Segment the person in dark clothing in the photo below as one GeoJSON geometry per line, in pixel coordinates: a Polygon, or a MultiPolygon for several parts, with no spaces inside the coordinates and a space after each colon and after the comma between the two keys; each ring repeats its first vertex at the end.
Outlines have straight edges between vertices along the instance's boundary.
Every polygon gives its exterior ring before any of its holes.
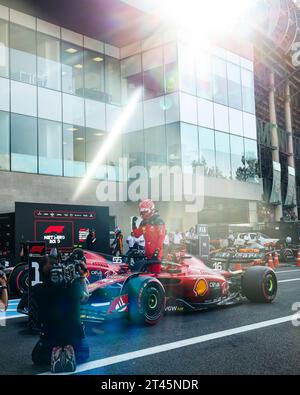
{"type": "Polygon", "coordinates": [[[0,311],[4,311],[7,310],[8,302],[7,279],[3,269],[5,269],[0,265],[0,311]]]}
{"type": "Polygon", "coordinates": [[[122,256],[123,254],[123,235],[121,229],[118,227],[116,227],[115,232],[115,238],[112,244],[111,243],[112,252],[114,256],[122,256]]]}
{"type": "Polygon", "coordinates": [[[66,285],[57,285],[52,283],[50,275],[54,259],[48,256],[45,263],[42,268],[42,273],[45,281],[33,287],[32,292],[32,300],[34,300],[40,328],[41,328],[40,338],[32,352],[32,360],[35,365],[49,365],[53,356],[53,350],[56,347],[64,347],[68,350],[73,348],[77,364],[85,362],[89,357],[89,347],[85,339],[84,328],[80,319],[80,304],[88,299],[88,293],[85,276],[86,267],[83,261],[79,271],[81,277],[66,285]]]}
{"type": "Polygon", "coordinates": [[[96,237],[95,232],[94,230],[90,230],[88,235],[86,239],[86,249],[89,251],[95,251],[96,245],[96,237]]]}

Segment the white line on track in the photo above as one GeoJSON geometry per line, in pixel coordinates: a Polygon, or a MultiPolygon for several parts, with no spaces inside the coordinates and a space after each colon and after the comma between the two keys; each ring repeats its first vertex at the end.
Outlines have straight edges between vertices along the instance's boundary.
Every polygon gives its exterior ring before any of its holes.
{"type": "MultiPolygon", "coordinates": [[[[205,335],[162,345],[123,354],[94,361],[80,365],[77,369],[75,373],[80,373],[124,362],[131,360],[165,352],[185,347],[210,341],[252,331],[269,327],[289,322],[300,319],[300,313],[293,315],[279,318],[271,320],[248,325],[205,335]]],[[[53,375],[49,372],[39,374],[41,375],[53,375]]],[[[70,375],[69,374],[61,374],[63,375],[70,375]]]]}
{"type": "Polygon", "coordinates": [[[289,273],[300,272],[300,268],[299,271],[297,268],[296,270],[292,270],[280,271],[276,271],[276,274],[289,273]]]}
{"type": "Polygon", "coordinates": [[[293,279],[281,280],[277,282],[279,283],[286,283],[300,281],[300,278],[296,278],[298,279],[293,279]]]}
{"type": "Polygon", "coordinates": [[[23,315],[11,315],[13,316],[8,316],[0,317],[0,321],[8,320],[11,319],[20,318],[24,318],[27,316],[23,315]]]}

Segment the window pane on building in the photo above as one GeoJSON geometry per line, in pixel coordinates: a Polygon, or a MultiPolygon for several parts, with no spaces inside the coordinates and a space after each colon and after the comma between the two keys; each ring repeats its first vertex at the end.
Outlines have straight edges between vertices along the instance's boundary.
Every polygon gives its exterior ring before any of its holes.
{"type": "Polygon", "coordinates": [[[258,154],[257,141],[255,140],[245,139],[245,157],[247,170],[246,173],[246,177],[247,181],[258,182],[259,180],[258,158],[258,154]]]}
{"type": "MultiPolygon", "coordinates": [[[[89,167],[95,160],[99,153],[105,141],[106,136],[106,132],[102,130],[99,130],[91,128],[86,128],[86,152],[87,170],[89,167]]],[[[106,178],[107,169],[105,157],[101,162],[96,169],[94,175],[93,173],[93,178],[98,179],[102,179],[106,178]]]]}
{"type": "Polygon", "coordinates": [[[38,88],[38,118],[48,119],[53,121],[57,121],[62,122],[62,96],[61,92],[58,92],[51,89],[38,88]]]}
{"type": "Polygon", "coordinates": [[[166,125],[167,147],[167,162],[168,166],[181,166],[181,148],[180,127],[180,123],[174,123],[172,124],[166,125]]]}
{"type": "Polygon", "coordinates": [[[10,67],[11,71],[11,78],[15,80],[23,82],[32,84],[36,84],[36,35],[35,31],[26,28],[15,24],[10,24],[10,59],[11,63],[10,67]]]}
{"type": "Polygon", "coordinates": [[[144,83],[144,98],[145,100],[157,97],[163,95],[164,91],[164,77],[163,54],[163,48],[157,48],[156,49],[148,51],[143,54],[144,83]]]}
{"type": "Polygon", "coordinates": [[[145,166],[145,153],[144,134],[144,130],[123,134],[123,157],[127,159],[129,168],[136,166],[145,166]]]}
{"type": "Polygon", "coordinates": [[[158,126],[160,127],[155,127],[144,130],[145,140],[145,148],[146,162],[146,166],[149,170],[153,166],[157,166],[166,165],[166,133],[165,126],[158,126]]]}
{"type": "Polygon", "coordinates": [[[143,84],[143,78],[141,60],[141,55],[137,55],[128,58],[122,61],[122,83],[123,101],[125,105],[130,98],[134,95],[137,90],[138,89],[142,88],[143,84]]]}
{"type": "Polygon", "coordinates": [[[104,81],[104,55],[87,49],[84,52],[84,70],[85,92],[85,97],[103,102],[106,102],[105,88],[104,81]]]}
{"type": "Polygon", "coordinates": [[[229,118],[230,132],[233,134],[240,135],[238,136],[243,136],[243,112],[232,108],[229,108],[229,118]]]}
{"type": "Polygon", "coordinates": [[[16,171],[32,173],[37,173],[37,120],[36,118],[20,115],[15,114],[11,114],[11,170],[16,171]]]}
{"type": "Polygon", "coordinates": [[[229,108],[226,106],[214,103],[214,123],[215,121],[214,127],[215,129],[220,131],[229,132],[229,108]]]}
{"type": "Polygon", "coordinates": [[[252,139],[257,139],[257,124],[255,115],[253,115],[245,112],[243,113],[244,125],[244,137],[246,137],[252,139]]]}
{"type": "Polygon", "coordinates": [[[242,137],[230,135],[231,155],[232,177],[234,179],[240,180],[240,181],[244,180],[245,162],[245,160],[244,141],[242,137]]]}
{"type": "Polygon", "coordinates": [[[10,137],[9,130],[10,126],[9,117],[9,113],[7,112],[0,111],[0,170],[9,170],[10,168],[10,137]]]}
{"type": "Polygon", "coordinates": [[[204,166],[204,174],[211,177],[215,176],[216,171],[215,152],[215,141],[214,130],[203,128],[199,128],[199,148],[200,164],[204,166]]]}
{"type": "Polygon", "coordinates": [[[159,97],[150,100],[144,101],[144,128],[147,129],[152,127],[164,125],[165,123],[165,98],[163,97],[159,97]]]}
{"type": "Polygon", "coordinates": [[[40,33],[37,33],[37,44],[38,66],[38,77],[37,82],[40,87],[52,89],[57,90],[61,90],[61,73],[60,50],[60,40],[56,38],[40,33]]]}
{"type": "Polygon", "coordinates": [[[231,107],[238,109],[242,109],[242,97],[241,76],[241,71],[240,67],[234,64],[230,63],[227,64],[228,82],[228,98],[229,100],[228,105],[231,107]]]}
{"type": "Polygon", "coordinates": [[[171,93],[177,91],[178,91],[178,69],[177,48],[177,44],[175,43],[170,43],[164,47],[164,52],[165,74],[165,89],[166,93],[171,93]]]}
{"type": "Polygon", "coordinates": [[[5,111],[9,111],[10,109],[10,80],[6,78],[0,78],[0,110],[5,111]]]}
{"type": "Polygon", "coordinates": [[[9,34],[8,31],[8,22],[3,20],[0,20],[0,76],[4,77],[8,77],[9,75],[9,58],[8,39],[9,34]]]}
{"type": "Polygon", "coordinates": [[[250,70],[242,69],[242,83],[243,103],[243,110],[251,113],[255,113],[255,103],[254,84],[254,79],[253,74],[250,70]]]}
{"type": "Polygon", "coordinates": [[[231,170],[230,149],[229,134],[215,131],[216,154],[216,173],[217,177],[224,178],[230,178],[231,176],[231,170]]]}
{"type": "Polygon", "coordinates": [[[83,177],[85,174],[85,142],[86,138],[85,134],[85,130],[82,126],[67,124],[63,124],[63,147],[64,169],[64,175],[71,177],[83,177]]]}
{"type": "Polygon", "coordinates": [[[113,104],[121,104],[121,68],[119,60],[112,57],[106,56],[105,61],[105,82],[107,97],[107,102],[113,104]]]}
{"type": "Polygon", "coordinates": [[[39,164],[39,173],[42,174],[56,175],[61,176],[62,174],[62,125],[61,123],[45,120],[40,119],[38,122],[38,142],[39,164]]]}
{"type": "MultiPolygon", "coordinates": [[[[114,143],[112,147],[107,151],[106,155],[106,159],[108,176],[108,180],[113,181],[121,181],[122,177],[120,164],[120,160],[122,157],[122,140],[121,138],[117,138],[114,143]]],[[[110,133],[112,132],[108,132],[107,139],[111,138],[110,137],[110,133]]]]}
{"type": "Polygon", "coordinates": [[[195,58],[195,54],[193,49],[188,46],[184,45],[179,45],[179,70],[180,90],[191,94],[196,95],[196,75],[195,58]]]}
{"type": "Polygon", "coordinates": [[[85,118],[86,126],[95,129],[101,130],[105,130],[106,128],[106,121],[105,108],[106,108],[105,104],[98,101],[86,99],[85,102],[85,118]]]}
{"type": "Polygon", "coordinates": [[[212,100],[213,89],[212,84],[212,74],[211,55],[206,52],[200,52],[197,56],[196,62],[197,70],[197,95],[202,98],[212,100]]]}
{"type": "Polygon", "coordinates": [[[228,96],[227,81],[227,77],[226,62],[220,58],[214,57],[213,60],[213,87],[214,99],[217,103],[225,105],[228,105],[228,96]]]}
{"type": "Polygon", "coordinates": [[[61,57],[62,63],[62,88],[63,92],[72,94],[80,96],[84,96],[83,70],[83,48],[71,43],[62,42],[62,53],[61,57]]]}
{"type": "Polygon", "coordinates": [[[11,81],[11,111],[17,113],[37,117],[37,87],[32,85],[19,82],[15,81],[11,81]]]}
{"type": "MultiPolygon", "coordinates": [[[[63,94],[63,119],[64,123],[73,124],[84,126],[85,124],[84,103],[84,99],[73,95],[63,94]]],[[[97,115],[100,116],[100,114],[97,115]]]]}
{"type": "Polygon", "coordinates": [[[198,163],[199,158],[198,151],[198,130],[197,126],[191,125],[192,124],[181,123],[181,139],[182,161],[182,166],[188,168],[189,170],[193,168],[194,165],[198,163]]]}

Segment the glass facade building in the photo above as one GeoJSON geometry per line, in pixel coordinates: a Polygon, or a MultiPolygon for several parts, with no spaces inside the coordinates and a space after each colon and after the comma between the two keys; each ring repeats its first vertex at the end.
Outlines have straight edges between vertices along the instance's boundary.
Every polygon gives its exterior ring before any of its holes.
{"type": "Polygon", "coordinates": [[[207,176],[253,182],[258,182],[257,167],[257,141],[254,90],[253,63],[250,56],[246,58],[212,44],[201,47],[192,48],[178,35],[171,37],[167,34],[125,47],[119,48],[96,40],[3,7],[0,12],[0,170],[67,177],[83,177],[111,132],[126,105],[137,89],[142,91],[141,98],[112,151],[108,153],[92,178],[118,180],[118,162],[120,157],[128,158],[129,166],[177,165],[190,169],[197,164],[203,165],[207,176]]]}

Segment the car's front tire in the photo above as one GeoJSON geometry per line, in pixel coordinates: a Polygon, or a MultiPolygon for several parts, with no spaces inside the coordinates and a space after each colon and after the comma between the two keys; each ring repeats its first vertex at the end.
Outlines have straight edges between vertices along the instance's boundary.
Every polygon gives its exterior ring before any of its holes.
{"type": "Polygon", "coordinates": [[[28,264],[24,263],[19,263],[13,270],[9,278],[9,287],[10,293],[18,297],[19,297],[28,290],[28,282],[29,278],[28,277],[29,275],[28,264]]]}
{"type": "Polygon", "coordinates": [[[277,278],[275,272],[271,269],[266,267],[256,266],[248,269],[244,274],[242,280],[242,292],[245,297],[252,302],[261,303],[271,303],[275,298],[277,294],[277,278]]]}
{"type": "Polygon", "coordinates": [[[129,301],[129,320],[137,324],[152,325],[157,324],[163,316],[165,311],[166,299],[165,291],[161,283],[157,279],[150,277],[141,277],[143,276],[130,279],[126,285],[129,301]]]}

